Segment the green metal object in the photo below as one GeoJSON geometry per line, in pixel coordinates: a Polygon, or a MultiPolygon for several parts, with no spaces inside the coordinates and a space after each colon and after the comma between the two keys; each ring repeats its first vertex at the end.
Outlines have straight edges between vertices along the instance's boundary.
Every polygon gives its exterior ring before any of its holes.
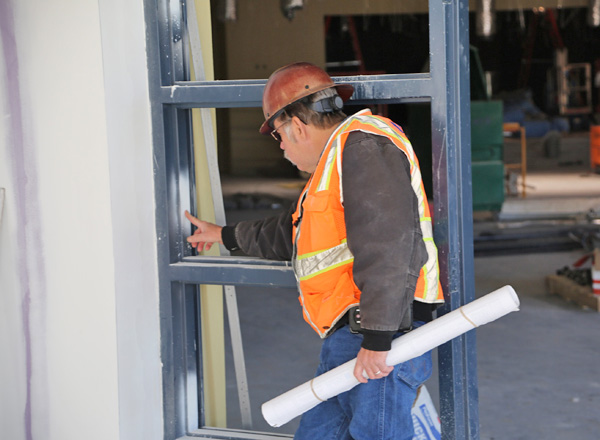
{"type": "Polygon", "coordinates": [[[472,161],[503,160],[503,106],[502,101],[471,101],[471,119],[472,161]]]}
{"type": "MultiPolygon", "coordinates": [[[[471,101],[471,151],[473,211],[500,211],[505,198],[504,189],[503,132],[503,105],[501,101],[489,100],[491,101],[471,101]]],[[[430,171],[429,161],[431,156],[431,130],[430,123],[431,117],[429,105],[425,104],[411,104],[409,110],[409,124],[405,129],[421,163],[421,168],[425,189],[430,198],[432,191],[432,178],[430,171]]]]}
{"type": "Polygon", "coordinates": [[[472,179],[473,211],[500,211],[504,200],[504,174],[503,151],[503,108],[502,101],[471,101],[471,137],[472,179]]]}
{"type": "Polygon", "coordinates": [[[504,167],[502,161],[474,161],[472,164],[472,183],[473,205],[474,211],[500,211],[504,200],[504,167]]]}

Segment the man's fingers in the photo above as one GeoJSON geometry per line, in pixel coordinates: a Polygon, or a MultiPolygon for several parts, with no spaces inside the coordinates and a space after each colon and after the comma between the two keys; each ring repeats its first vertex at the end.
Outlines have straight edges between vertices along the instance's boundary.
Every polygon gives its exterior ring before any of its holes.
{"type": "Polygon", "coordinates": [[[386,377],[393,371],[393,367],[390,367],[386,365],[386,366],[381,368],[374,371],[375,379],[380,378],[386,377]]]}
{"type": "Polygon", "coordinates": [[[378,368],[374,366],[374,367],[368,369],[364,369],[364,373],[368,378],[373,380],[375,379],[379,379],[385,377],[387,377],[393,369],[392,367],[390,371],[389,369],[385,367],[381,368],[378,368]]]}
{"type": "Polygon", "coordinates": [[[394,369],[393,366],[389,366],[386,364],[385,366],[381,367],[380,371],[382,376],[386,376],[390,374],[393,370],[394,369]]]}
{"type": "Polygon", "coordinates": [[[187,219],[193,224],[198,227],[200,227],[202,223],[200,220],[193,216],[186,210],[185,209],[185,213],[184,213],[187,219]]]}
{"type": "Polygon", "coordinates": [[[197,243],[205,242],[206,240],[205,238],[201,237],[201,234],[197,234],[195,233],[192,235],[187,237],[187,241],[192,244],[194,243],[198,244],[197,243]]]}
{"type": "Polygon", "coordinates": [[[365,371],[362,366],[358,363],[357,363],[354,370],[354,375],[359,382],[363,383],[367,383],[367,378],[363,376],[364,371],[365,371]]]}
{"type": "Polygon", "coordinates": [[[358,353],[356,366],[354,374],[357,379],[362,382],[361,378],[376,379],[388,376],[393,370],[392,366],[387,365],[386,361],[388,352],[384,351],[372,351],[367,349],[361,348],[358,353]]]}

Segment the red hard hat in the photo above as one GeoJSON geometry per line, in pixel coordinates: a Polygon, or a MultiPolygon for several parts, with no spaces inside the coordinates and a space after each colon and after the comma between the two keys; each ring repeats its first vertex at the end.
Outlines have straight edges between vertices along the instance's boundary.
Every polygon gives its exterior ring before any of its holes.
{"type": "Polygon", "coordinates": [[[285,107],[307,96],[334,86],[344,102],[350,98],[354,90],[353,85],[343,84],[336,85],[328,74],[320,68],[307,62],[300,62],[285,66],[275,71],[269,78],[263,92],[262,106],[265,120],[260,129],[260,134],[268,134],[273,128],[271,123],[285,107]]]}

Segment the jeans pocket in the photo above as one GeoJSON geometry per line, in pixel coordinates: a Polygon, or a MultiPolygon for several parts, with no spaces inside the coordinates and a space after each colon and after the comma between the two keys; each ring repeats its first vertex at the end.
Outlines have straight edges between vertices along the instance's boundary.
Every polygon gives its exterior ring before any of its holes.
{"type": "Polygon", "coordinates": [[[400,364],[395,367],[396,371],[396,378],[404,382],[412,388],[416,389],[430,377],[432,373],[432,365],[431,352],[427,352],[421,356],[400,364]]]}

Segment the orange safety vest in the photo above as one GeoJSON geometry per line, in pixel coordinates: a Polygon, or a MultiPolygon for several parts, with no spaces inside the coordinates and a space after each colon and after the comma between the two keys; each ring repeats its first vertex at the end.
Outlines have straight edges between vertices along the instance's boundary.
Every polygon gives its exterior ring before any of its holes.
{"type": "Polygon", "coordinates": [[[299,300],[303,308],[304,320],[324,339],[337,322],[352,307],[359,304],[361,292],[354,282],[352,272],[354,257],[347,245],[343,200],[342,177],[342,153],[349,133],[359,130],[364,132],[387,137],[403,152],[409,160],[412,188],[417,195],[421,229],[429,258],[421,269],[414,296],[415,300],[427,303],[440,303],[444,301],[439,279],[437,249],[433,241],[432,224],[427,199],[425,195],[417,159],[411,145],[401,128],[388,119],[372,115],[369,110],[364,110],[344,120],[332,134],[324,149],[316,169],[304,189],[293,217],[294,226],[293,233],[294,250],[293,265],[300,293],[299,300]]]}

